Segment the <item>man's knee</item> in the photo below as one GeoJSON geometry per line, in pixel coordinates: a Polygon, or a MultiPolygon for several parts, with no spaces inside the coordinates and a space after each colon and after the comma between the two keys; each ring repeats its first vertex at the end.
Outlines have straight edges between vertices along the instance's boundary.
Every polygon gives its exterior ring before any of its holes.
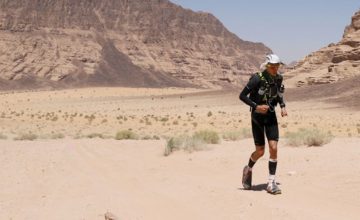
{"type": "Polygon", "coordinates": [[[262,157],[264,155],[265,151],[265,146],[257,146],[256,152],[259,157],[262,157]]]}
{"type": "Polygon", "coordinates": [[[277,145],[278,141],[272,140],[270,140],[268,144],[269,144],[270,151],[271,150],[275,150],[276,152],[277,148],[277,145]]]}

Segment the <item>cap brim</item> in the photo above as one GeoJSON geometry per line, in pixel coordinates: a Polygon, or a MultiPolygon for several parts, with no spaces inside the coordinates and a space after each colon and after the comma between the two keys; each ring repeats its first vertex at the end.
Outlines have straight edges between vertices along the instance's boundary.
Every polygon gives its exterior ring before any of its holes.
{"type": "Polygon", "coordinates": [[[268,64],[275,64],[286,65],[282,62],[278,63],[274,63],[268,62],[268,64]]]}

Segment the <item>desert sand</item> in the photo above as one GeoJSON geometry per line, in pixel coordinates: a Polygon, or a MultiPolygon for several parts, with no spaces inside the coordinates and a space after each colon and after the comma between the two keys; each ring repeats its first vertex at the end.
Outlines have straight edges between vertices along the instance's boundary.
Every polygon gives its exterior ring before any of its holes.
{"type": "Polygon", "coordinates": [[[177,152],[168,157],[162,155],[165,142],[161,141],[72,140],[25,142],[0,141],[1,156],[0,209],[0,219],[104,219],[104,213],[110,212],[122,219],[285,219],[358,219],[360,171],[358,160],[360,155],[359,138],[336,139],[330,144],[317,148],[302,147],[298,148],[289,147],[280,141],[280,153],[278,175],[277,179],[283,191],[282,195],[274,196],[267,194],[264,189],[267,178],[267,155],[256,164],[253,181],[255,190],[245,191],[241,189],[241,170],[252,149],[252,139],[236,142],[223,142],[218,145],[211,146],[208,150],[194,153],[177,152]]]}
{"type": "MultiPolygon", "coordinates": [[[[41,139],[51,139],[59,134],[76,139],[86,137],[92,134],[101,134],[105,137],[113,137],[117,131],[131,129],[141,137],[152,136],[166,137],[183,133],[190,134],[197,130],[204,129],[212,129],[220,133],[237,130],[250,129],[250,120],[249,107],[239,101],[239,91],[209,90],[175,88],[161,89],[108,88],[88,88],[80,89],[49,91],[5,92],[0,94],[0,133],[10,139],[29,133],[35,134],[41,139]]],[[[338,137],[355,137],[360,135],[360,116],[356,108],[347,108],[347,105],[325,102],[320,99],[303,99],[298,102],[296,97],[293,102],[288,102],[287,109],[290,117],[284,118],[278,115],[281,134],[301,128],[316,128],[328,131],[338,137]]],[[[296,93],[303,94],[303,90],[296,93]]],[[[311,98],[309,94],[305,96],[311,98]]]]}
{"type": "Polygon", "coordinates": [[[4,92],[0,95],[1,112],[0,171],[0,219],[104,219],[105,212],[111,212],[120,219],[299,219],[358,219],[360,171],[358,164],[360,136],[360,116],[357,110],[332,103],[325,103],[318,100],[309,101],[287,102],[289,117],[285,118],[278,117],[281,132],[279,156],[278,178],[283,194],[276,196],[269,195],[265,190],[267,179],[267,163],[268,153],[255,165],[253,182],[255,190],[247,191],[242,190],[241,181],[242,169],[254,147],[251,138],[231,142],[222,140],[218,145],[208,145],[206,150],[190,153],[179,150],[167,157],[163,156],[167,138],[179,134],[189,134],[202,129],[211,129],[221,134],[241,129],[250,131],[249,108],[239,101],[237,91],[214,91],[194,89],[175,89],[90,88],[54,91],[4,92]],[[332,133],[335,137],[330,143],[320,147],[292,147],[287,144],[284,134],[299,128],[315,128],[332,133]],[[115,132],[129,128],[141,138],[158,136],[161,140],[113,140],[115,132]],[[34,141],[13,141],[27,132],[37,135],[34,141]],[[88,138],[94,133],[103,138],[88,138]]]}

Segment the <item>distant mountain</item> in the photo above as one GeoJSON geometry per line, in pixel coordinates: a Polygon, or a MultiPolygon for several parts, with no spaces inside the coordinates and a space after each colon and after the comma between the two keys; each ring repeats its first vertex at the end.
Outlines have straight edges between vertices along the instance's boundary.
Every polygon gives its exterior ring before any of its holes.
{"type": "Polygon", "coordinates": [[[184,86],[221,87],[240,84],[245,75],[257,70],[265,54],[272,51],[261,43],[254,43],[242,40],[227,30],[219,20],[209,13],[197,12],[185,9],[166,0],[4,0],[0,0],[0,84],[2,89],[14,89],[52,87],[96,86],[162,87],[175,86],[184,86]]]}
{"type": "Polygon", "coordinates": [[[288,68],[294,68],[297,64],[299,62],[295,61],[293,61],[286,65],[288,68]]]}
{"type": "Polygon", "coordinates": [[[340,42],[330,45],[310,54],[296,64],[294,68],[289,70],[285,75],[288,77],[287,84],[292,87],[300,87],[308,85],[321,84],[327,84],[350,79],[348,83],[352,81],[351,78],[360,76],[360,10],[354,14],[350,25],[345,28],[344,34],[342,39],[340,42]]]}

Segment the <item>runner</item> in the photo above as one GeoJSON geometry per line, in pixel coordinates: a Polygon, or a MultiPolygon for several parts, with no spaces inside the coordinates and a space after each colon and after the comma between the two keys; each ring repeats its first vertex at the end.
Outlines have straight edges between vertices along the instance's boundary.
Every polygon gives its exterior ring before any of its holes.
{"type": "Polygon", "coordinates": [[[275,108],[279,102],[281,109],[281,116],[283,117],[287,116],[287,113],[283,96],[284,91],[283,78],[278,72],[279,67],[283,64],[278,56],[274,54],[266,56],[266,61],[262,66],[266,67],[264,71],[252,75],[247,85],[242,91],[240,95],[240,100],[250,106],[251,116],[252,131],[256,150],[251,155],[248,164],[244,168],[242,182],[244,189],[250,190],[252,186],[252,169],[258,159],[264,155],[265,145],[265,133],[268,141],[270,154],[269,165],[269,179],[267,188],[267,192],[274,194],[281,194],[281,190],[276,183],[275,178],[277,163],[277,145],[279,138],[279,131],[275,108]]]}

